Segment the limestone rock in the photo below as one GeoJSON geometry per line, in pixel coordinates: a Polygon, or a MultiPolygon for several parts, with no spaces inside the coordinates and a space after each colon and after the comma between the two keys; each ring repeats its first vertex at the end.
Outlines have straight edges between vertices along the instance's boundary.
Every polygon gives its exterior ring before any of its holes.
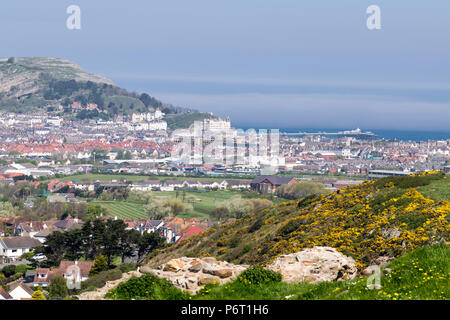
{"type": "Polygon", "coordinates": [[[182,261],[178,259],[175,259],[171,260],[167,263],[165,265],[163,269],[163,271],[167,271],[176,272],[182,269],[184,265],[182,261]]]}
{"type": "Polygon", "coordinates": [[[177,287],[190,293],[194,294],[201,290],[204,285],[211,284],[222,284],[236,279],[248,266],[244,265],[236,265],[223,261],[219,261],[212,257],[198,258],[181,257],[183,258],[173,259],[155,269],[153,269],[148,266],[141,267],[141,272],[150,272],[158,276],[166,279],[172,282],[177,287]]]}
{"type": "Polygon", "coordinates": [[[313,247],[296,253],[280,256],[268,266],[268,269],[281,273],[283,277],[283,281],[290,283],[296,283],[303,282],[316,283],[326,281],[344,280],[356,278],[357,273],[356,263],[353,258],[344,255],[333,248],[327,247],[313,247]]]}

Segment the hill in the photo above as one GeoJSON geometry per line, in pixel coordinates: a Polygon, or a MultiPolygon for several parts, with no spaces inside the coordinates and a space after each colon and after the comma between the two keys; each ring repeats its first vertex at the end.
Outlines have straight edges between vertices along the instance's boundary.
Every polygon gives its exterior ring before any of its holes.
{"type": "Polygon", "coordinates": [[[329,246],[355,259],[359,270],[382,259],[391,259],[423,246],[449,241],[450,220],[450,202],[446,199],[432,199],[441,194],[443,189],[450,189],[449,179],[442,172],[431,172],[413,176],[385,178],[374,181],[368,181],[360,185],[346,188],[330,194],[305,198],[298,201],[285,202],[271,208],[251,214],[234,222],[210,229],[199,235],[183,241],[151,256],[148,264],[155,267],[173,258],[184,256],[196,257],[211,256],[234,263],[267,265],[281,254],[291,253],[315,246],[329,246]],[[418,189],[430,196],[425,197],[418,189]],[[442,186],[436,189],[435,185],[442,186]]]}
{"type": "Polygon", "coordinates": [[[101,76],[87,73],[74,63],[68,60],[46,57],[33,57],[31,58],[0,58],[0,110],[21,113],[31,112],[44,109],[49,112],[59,112],[64,115],[73,115],[74,113],[71,107],[73,102],[80,102],[83,106],[89,103],[98,104],[98,110],[79,112],[78,119],[93,118],[111,118],[119,114],[127,114],[151,111],[156,108],[160,108],[165,114],[184,114],[196,111],[174,106],[162,102],[145,93],[140,94],[117,87],[111,80],[101,76]]]}

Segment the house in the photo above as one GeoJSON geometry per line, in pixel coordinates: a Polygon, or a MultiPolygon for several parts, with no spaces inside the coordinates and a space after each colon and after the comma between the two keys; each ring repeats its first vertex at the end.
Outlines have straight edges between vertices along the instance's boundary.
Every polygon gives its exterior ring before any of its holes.
{"type": "Polygon", "coordinates": [[[65,261],[61,261],[59,268],[55,270],[55,274],[63,276],[66,279],[71,279],[75,281],[80,281],[82,282],[88,279],[89,275],[89,272],[93,265],[93,262],[65,261]]]}
{"type": "Polygon", "coordinates": [[[250,184],[252,190],[256,190],[260,193],[271,193],[275,192],[276,188],[277,188],[282,185],[287,185],[295,183],[299,183],[298,182],[295,178],[290,177],[272,176],[261,176],[252,180],[250,184]]]}
{"type": "Polygon", "coordinates": [[[30,222],[23,222],[18,224],[15,229],[15,233],[17,236],[24,237],[35,237],[33,236],[42,230],[43,230],[47,228],[46,224],[39,221],[30,222]]]}
{"type": "Polygon", "coordinates": [[[176,241],[178,242],[187,239],[191,237],[199,234],[207,230],[197,225],[191,225],[182,232],[181,231],[180,238],[176,241]]]}
{"type": "Polygon", "coordinates": [[[50,275],[51,269],[49,268],[36,268],[35,272],[34,273],[34,277],[32,283],[33,286],[39,286],[46,287],[50,285],[50,275]]]}
{"type": "Polygon", "coordinates": [[[88,279],[90,270],[94,263],[90,262],[66,261],[62,261],[57,269],[47,268],[37,268],[34,274],[34,279],[32,283],[33,286],[40,286],[45,287],[49,286],[51,281],[52,277],[58,276],[62,276],[66,279],[71,280],[77,282],[82,282],[88,279]]]}
{"type": "Polygon", "coordinates": [[[80,220],[77,218],[73,218],[70,216],[69,215],[66,219],[57,221],[52,225],[56,228],[58,228],[54,231],[67,231],[76,229],[80,229],[82,228],[82,224],[80,220]]]}
{"type": "Polygon", "coordinates": [[[0,300],[12,300],[13,298],[8,292],[1,287],[0,288],[0,300]]]}
{"type": "Polygon", "coordinates": [[[16,283],[10,286],[9,294],[12,298],[14,300],[29,300],[31,299],[34,292],[31,288],[26,285],[22,283],[16,283]]]}
{"type": "Polygon", "coordinates": [[[226,186],[225,188],[238,189],[250,189],[250,185],[251,181],[247,180],[225,180],[226,186]]]}
{"type": "Polygon", "coordinates": [[[33,248],[41,246],[43,244],[39,240],[28,237],[0,237],[0,262],[6,263],[10,263],[15,261],[23,254],[32,250],[33,248]]]}
{"type": "Polygon", "coordinates": [[[45,243],[46,240],[48,235],[55,231],[54,229],[46,229],[37,233],[32,236],[33,238],[38,240],[42,243],[45,243]]]}

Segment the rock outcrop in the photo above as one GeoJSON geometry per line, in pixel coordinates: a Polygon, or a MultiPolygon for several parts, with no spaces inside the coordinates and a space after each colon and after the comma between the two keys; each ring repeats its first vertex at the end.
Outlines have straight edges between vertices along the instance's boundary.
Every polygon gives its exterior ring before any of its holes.
{"type": "Polygon", "coordinates": [[[166,279],[172,282],[175,286],[192,294],[194,294],[201,290],[202,287],[208,284],[223,284],[234,280],[249,266],[245,265],[236,265],[223,261],[219,261],[212,257],[198,258],[193,258],[183,257],[178,259],[173,259],[155,269],[148,266],[144,266],[139,269],[143,272],[153,273],[158,276],[166,279]]]}
{"type": "Polygon", "coordinates": [[[315,283],[327,281],[346,280],[355,278],[357,274],[356,264],[353,258],[344,255],[333,248],[329,247],[316,247],[307,249],[296,253],[280,256],[269,265],[268,269],[281,273],[283,277],[283,281],[290,283],[297,283],[302,282],[315,283]]]}

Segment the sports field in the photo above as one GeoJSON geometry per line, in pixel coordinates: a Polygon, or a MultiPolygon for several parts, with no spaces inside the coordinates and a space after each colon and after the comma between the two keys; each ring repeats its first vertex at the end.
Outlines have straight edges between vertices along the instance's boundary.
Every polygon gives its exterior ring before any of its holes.
{"type": "MultiPolygon", "coordinates": [[[[181,190],[178,194],[174,191],[166,192],[152,192],[152,196],[156,199],[167,200],[177,200],[181,201],[191,208],[185,213],[178,215],[179,217],[187,219],[191,218],[210,219],[210,212],[217,207],[221,205],[226,201],[236,196],[240,196],[243,194],[238,191],[220,190],[221,191],[199,192],[192,192],[188,191],[184,193],[181,190]]],[[[144,204],[137,201],[96,201],[92,203],[99,204],[108,209],[108,216],[116,216],[119,218],[130,218],[132,219],[147,218],[144,208],[144,204]]]]}

